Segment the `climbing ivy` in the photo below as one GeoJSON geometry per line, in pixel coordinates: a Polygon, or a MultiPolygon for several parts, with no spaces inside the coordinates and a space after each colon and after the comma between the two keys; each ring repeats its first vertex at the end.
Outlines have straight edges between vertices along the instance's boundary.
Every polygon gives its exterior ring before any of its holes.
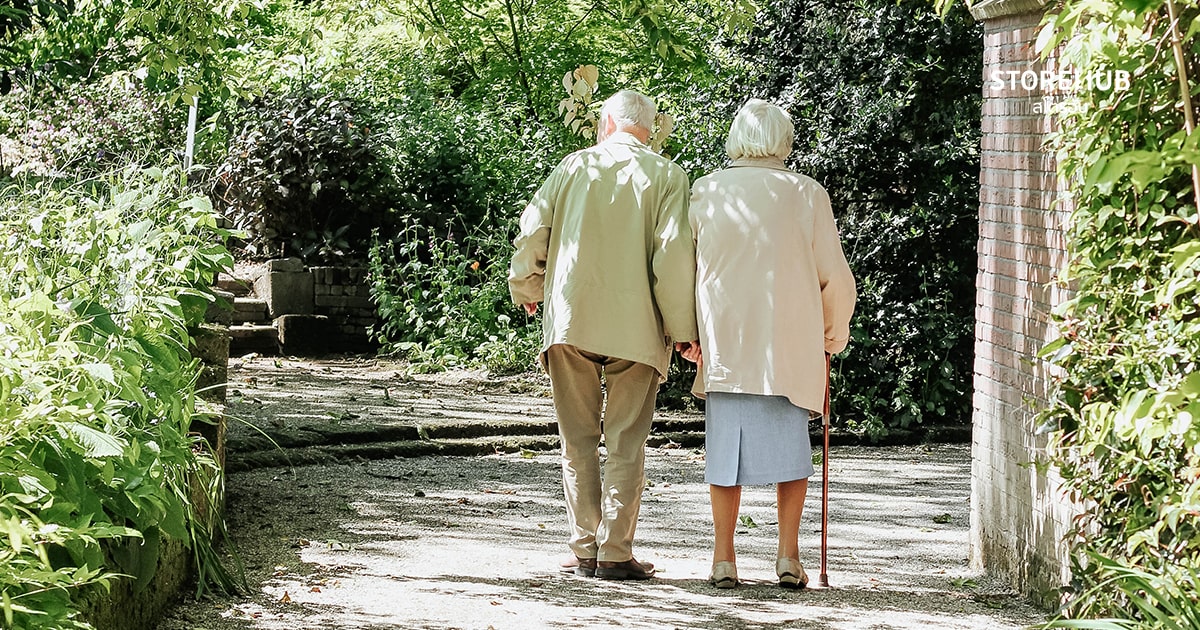
{"type": "Polygon", "coordinates": [[[1194,0],[1066,0],[1049,12],[1038,44],[1045,55],[1055,54],[1080,77],[1128,73],[1128,87],[1116,81],[1076,81],[1076,91],[1057,106],[1058,130],[1053,139],[1060,176],[1068,185],[1067,266],[1060,278],[1075,294],[1054,311],[1061,336],[1040,353],[1059,373],[1054,394],[1040,417],[1053,436],[1048,462],[1058,469],[1069,497],[1083,509],[1071,526],[1073,580],[1064,617],[1111,617],[1111,621],[1056,621],[1059,627],[1194,628],[1200,621],[1195,602],[1200,589],[1200,276],[1200,171],[1200,133],[1193,132],[1200,63],[1200,4],[1194,0]]]}

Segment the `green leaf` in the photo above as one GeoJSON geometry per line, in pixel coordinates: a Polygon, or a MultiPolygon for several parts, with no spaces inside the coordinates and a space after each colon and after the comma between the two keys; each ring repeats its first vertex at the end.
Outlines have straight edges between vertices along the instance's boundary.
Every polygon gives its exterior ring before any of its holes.
{"type": "Polygon", "coordinates": [[[144,240],[147,235],[154,227],[154,221],[147,219],[129,226],[125,231],[131,241],[136,243],[144,240]]]}
{"type": "Polygon", "coordinates": [[[104,381],[110,384],[117,385],[112,366],[101,363],[88,363],[79,365],[79,368],[85,371],[94,378],[104,381]]]}
{"type": "Polygon", "coordinates": [[[75,437],[79,445],[83,447],[87,456],[95,458],[112,457],[117,457],[122,455],[126,446],[126,442],[118,437],[77,422],[68,422],[63,425],[69,433],[75,437]]]}
{"type": "Polygon", "coordinates": [[[7,590],[0,591],[0,603],[3,607],[4,616],[7,627],[13,627],[14,623],[14,610],[12,602],[7,590]]]}
{"type": "Polygon", "coordinates": [[[196,196],[180,203],[178,207],[186,209],[194,209],[206,214],[213,214],[213,208],[211,200],[205,196],[196,196]]]}
{"type": "Polygon", "coordinates": [[[1190,240],[1171,249],[1172,263],[1176,273],[1181,273],[1186,269],[1194,265],[1200,258],[1200,240],[1190,240]]]}
{"type": "Polygon", "coordinates": [[[1037,37],[1034,50],[1044,56],[1050,53],[1058,41],[1057,32],[1058,34],[1058,25],[1053,21],[1048,21],[1042,28],[1037,37]]]}
{"type": "Polygon", "coordinates": [[[1183,383],[1180,388],[1180,392],[1186,397],[1194,400],[1200,397],[1200,371],[1193,371],[1185,378],[1183,383]]]}
{"type": "Polygon", "coordinates": [[[1056,352],[1065,347],[1069,347],[1069,340],[1064,337],[1060,337],[1044,345],[1038,352],[1038,358],[1045,358],[1054,356],[1056,352]]]}

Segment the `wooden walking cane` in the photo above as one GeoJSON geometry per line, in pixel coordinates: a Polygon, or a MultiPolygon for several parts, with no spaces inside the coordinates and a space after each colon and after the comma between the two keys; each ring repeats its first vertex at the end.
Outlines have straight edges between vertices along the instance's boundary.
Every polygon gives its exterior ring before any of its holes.
{"type": "Polygon", "coordinates": [[[827,567],[829,478],[830,415],[830,388],[831,356],[826,352],[826,383],[823,414],[823,435],[822,480],[822,509],[821,550],[819,582],[821,587],[829,587],[827,567]]]}

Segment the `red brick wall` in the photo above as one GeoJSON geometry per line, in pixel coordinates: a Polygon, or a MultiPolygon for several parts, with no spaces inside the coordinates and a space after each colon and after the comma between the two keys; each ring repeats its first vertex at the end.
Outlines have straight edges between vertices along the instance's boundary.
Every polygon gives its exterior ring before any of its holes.
{"type": "Polygon", "coordinates": [[[1053,159],[1042,146],[1054,123],[1045,98],[1056,96],[1006,82],[998,90],[992,81],[995,71],[1039,72],[1056,63],[1040,61],[1034,47],[1042,12],[985,18],[981,164],[974,382],[971,559],[973,566],[1007,578],[1014,587],[1048,604],[1054,599],[1054,590],[1063,584],[1065,563],[1060,540],[1070,516],[1069,506],[1060,498],[1055,477],[1039,474],[1032,465],[1046,439],[1035,435],[1034,417],[1046,393],[1049,375],[1045,366],[1034,357],[1039,348],[1055,336],[1049,312],[1066,294],[1053,282],[1065,259],[1062,226],[1066,212],[1055,204],[1060,192],[1053,159]]]}

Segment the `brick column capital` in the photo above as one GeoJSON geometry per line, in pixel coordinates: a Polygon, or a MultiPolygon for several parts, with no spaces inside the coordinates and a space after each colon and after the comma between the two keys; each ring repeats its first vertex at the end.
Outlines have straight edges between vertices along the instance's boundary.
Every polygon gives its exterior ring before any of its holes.
{"type": "Polygon", "coordinates": [[[974,18],[981,21],[1010,16],[1036,12],[1042,12],[1049,3],[1049,0],[980,0],[970,5],[969,11],[974,18]]]}

